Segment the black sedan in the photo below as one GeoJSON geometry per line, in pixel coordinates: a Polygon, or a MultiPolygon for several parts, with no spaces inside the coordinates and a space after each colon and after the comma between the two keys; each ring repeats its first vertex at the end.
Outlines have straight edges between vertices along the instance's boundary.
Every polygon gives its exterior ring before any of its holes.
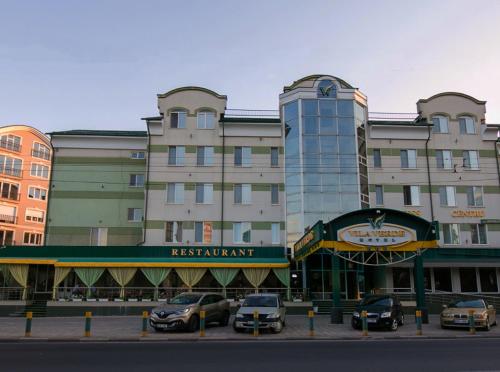
{"type": "Polygon", "coordinates": [[[398,299],[389,295],[375,295],[371,296],[367,296],[357,305],[352,317],[352,325],[354,329],[362,329],[362,321],[361,316],[363,311],[367,311],[367,324],[369,328],[382,328],[396,331],[400,325],[404,325],[404,316],[401,305],[398,299]]]}

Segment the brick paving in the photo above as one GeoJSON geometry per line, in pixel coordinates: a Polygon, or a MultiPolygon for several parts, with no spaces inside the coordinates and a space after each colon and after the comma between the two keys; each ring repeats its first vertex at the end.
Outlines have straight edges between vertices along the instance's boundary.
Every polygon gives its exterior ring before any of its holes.
{"type": "MultiPolygon", "coordinates": [[[[92,318],[92,326],[91,337],[84,338],[84,317],[64,317],[34,318],[32,325],[32,336],[28,339],[24,338],[25,318],[0,317],[0,341],[31,340],[57,340],[80,341],[88,340],[101,341],[127,341],[142,340],[146,341],[161,340],[200,340],[199,332],[191,333],[171,331],[161,332],[156,332],[149,327],[147,337],[141,337],[142,323],[141,317],[135,316],[101,316],[92,318]]],[[[302,315],[288,315],[286,321],[286,326],[280,334],[263,333],[257,338],[270,340],[281,339],[363,339],[362,332],[351,328],[349,315],[344,318],[344,324],[330,324],[329,316],[319,315],[315,317],[315,336],[310,338],[308,318],[302,315]]],[[[416,336],[416,327],[413,317],[406,317],[406,324],[395,332],[369,330],[368,339],[401,338],[423,338],[428,337],[437,338],[476,337],[500,337],[500,327],[494,327],[488,332],[478,330],[475,337],[470,335],[467,329],[458,329],[442,330],[439,325],[439,316],[430,314],[430,324],[423,324],[423,336],[416,336]]],[[[241,334],[234,332],[231,325],[224,327],[210,325],[206,330],[206,336],[202,339],[211,340],[231,340],[256,339],[250,332],[241,334]]]]}

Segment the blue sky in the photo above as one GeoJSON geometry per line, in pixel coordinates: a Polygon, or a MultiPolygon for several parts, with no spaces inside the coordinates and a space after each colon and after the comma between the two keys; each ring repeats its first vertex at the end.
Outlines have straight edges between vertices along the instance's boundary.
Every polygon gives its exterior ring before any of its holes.
{"type": "Polygon", "coordinates": [[[76,129],[145,129],[140,117],[158,115],[156,94],[184,85],[197,85],[206,87],[228,96],[228,108],[276,109],[283,86],[308,74],[323,73],[338,76],[357,87],[368,96],[369,111],[414,112],[416,101],[442,91],[459,91],[487,101],[487,122],[500,123],[500,3],[496,0],[386,1],[306,1],[284,0],[181,1],[75,0],[14,1],[0,0],[0,124],[30,124],[44,131],[76,129]]]}

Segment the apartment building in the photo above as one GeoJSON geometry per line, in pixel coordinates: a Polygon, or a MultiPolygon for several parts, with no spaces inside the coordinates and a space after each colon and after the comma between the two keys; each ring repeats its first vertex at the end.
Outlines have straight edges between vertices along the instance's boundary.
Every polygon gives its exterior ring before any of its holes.
{"type": "Polygon", "coordinates": [[[0,246],[13,245],[42,245],[44,241],[44,234],[51,167],[52,151],[49,140],[44,134],[32,127],[24,125],[11,125],[0,128],[0,246]]]}

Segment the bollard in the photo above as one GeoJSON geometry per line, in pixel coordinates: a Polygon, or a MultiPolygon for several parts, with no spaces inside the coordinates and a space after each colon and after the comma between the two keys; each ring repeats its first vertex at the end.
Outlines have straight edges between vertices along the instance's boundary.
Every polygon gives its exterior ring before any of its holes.
{"type": "Polygon", "coordinates": [[[420,310],[416,310],[416,325],[417,329],[416,334],[417,336],[421,336],[422,334],[422,311],[420,310]]]}
{"type": "Polygon", "coordinates": [[[25,337],[29,337],[31,336],[32,318],[32,312],[26,312],[26,324],[25,333],[25,337]]]}
{"type": "Polygon", "coordinates": [[[92,313],[90,312],[85,312],[85,331],[84,336],[86,337],[90,337],[91,333],[91,319],[92,313]]]}
{"type": "Polygon", "coordinates": [[[361,312],[362,328],[362,335],[364,336],[368,336],[368,331],[367,316],[367,312],[368,311],[364,310],[361,312]]]}
{"type": "Polygon", "coordinates": [[[253,327],[253,336],[259,336],[259,313],[256,309],[253,313],[254,322],[253,327]]]}
{"type": "Polygon", "coordinates": [[[143,337],[147,336],[148,332],[148,328],[147,327],[149,314],[148,311],[143,311],[142,316],[142,331],[141,336],[143,337]]]}
{"type": "Polygon", "coordinates": [[[205,335],[205,325],[206,311],[202,310],[200,312],[200,337],[204,337],[205,335]]]}
{"type": "Polygon", "coordinates": [[[469,316],[469,333],[473,335],[476,333],[474,318],[474,310],[470,309],[468,314],[469,316]]]}
{"type": "Polygon", "coordinates": [[[308,312],[309,324],[309,334],[311,337],[314,336],[314,312],[313,310],[309,310],[308,312]]]}

